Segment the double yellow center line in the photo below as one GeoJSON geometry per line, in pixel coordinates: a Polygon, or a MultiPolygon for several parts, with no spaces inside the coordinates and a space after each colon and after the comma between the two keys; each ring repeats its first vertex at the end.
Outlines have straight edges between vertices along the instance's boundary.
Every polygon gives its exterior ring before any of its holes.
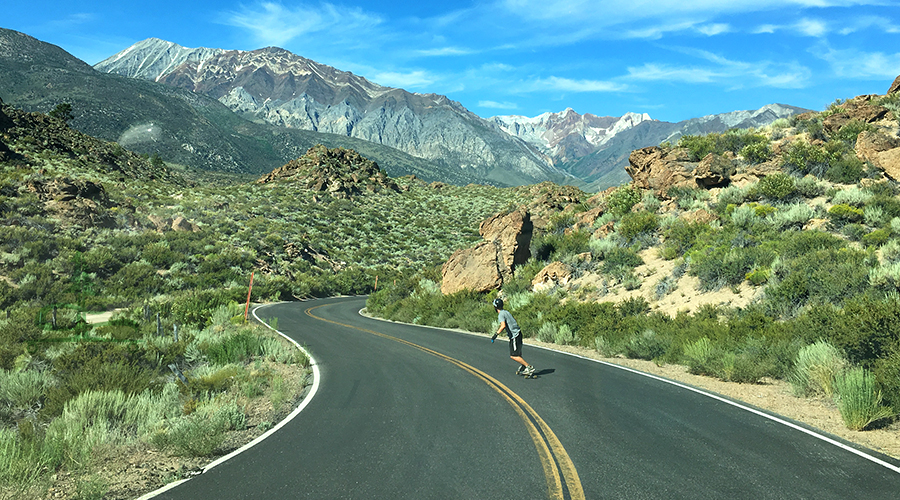
{"type": "Polygon", "coordinates": [[[306,314],[318,320],[365,332],[410,346],[447,361],[479,378],[503,397],[513,408],[523,421],[536,447],[546,478],[548,489],[548,497],[553,500],[562,499],[581,500],[585,498],[578,474],[570,458],[558,438],[540,416],[519,396],[499,381],[482,371],[454,358],[411,342],[371,330],[330,320],[315,315],[311,312],[325,304],[307,309],[306,314]]]}

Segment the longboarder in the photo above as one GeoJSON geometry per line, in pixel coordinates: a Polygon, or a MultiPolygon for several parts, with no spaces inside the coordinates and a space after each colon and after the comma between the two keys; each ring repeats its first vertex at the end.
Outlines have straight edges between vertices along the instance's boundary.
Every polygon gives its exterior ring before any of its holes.
{"type": "Polygon", "coordinates": [[[504,309],[503,299],[497,298],[493,300],[493,305],[498,315],[499,327],[496,333],[490,338],[493,343],[497,336],[505,331],[509,339],[510,358],[521,365],[515,373],[529,377],[533,377],[535,369],[522,358],[522,336],[520,328],[510,312],[504,309]]]}

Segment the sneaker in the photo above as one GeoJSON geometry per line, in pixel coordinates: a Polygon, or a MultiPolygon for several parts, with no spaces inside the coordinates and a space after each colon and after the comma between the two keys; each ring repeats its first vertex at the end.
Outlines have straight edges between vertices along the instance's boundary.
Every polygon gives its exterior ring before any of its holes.
{"type": "Polygon", "coordinates": [[[517,375],[521,375],[525,372],[526,368],[525,366],[520,365],[516,372],[517,375]]]}
{"type": "Polygon", "coordinates": [[[535,368],[531,365],[529,365],[523,372],[524,375],[533,375],[535,371],[535,368]]]}

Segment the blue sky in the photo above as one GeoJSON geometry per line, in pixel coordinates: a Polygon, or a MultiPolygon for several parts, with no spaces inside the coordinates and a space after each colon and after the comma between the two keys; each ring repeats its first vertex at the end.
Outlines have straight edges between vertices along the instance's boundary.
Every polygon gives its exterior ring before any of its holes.
{"type": "Polygon", "coordinates": [[[774,102],[821,110],[836,99],[885,92],[900,70],[900,0],[518,0],[429,2],[397,0],[391,2],[197,1],[154,0],[145,2],[6,0],[0,27],[16,30],[57,45],[92,65],[140,40],[155,36],[184,46],[250,50],[275,45],[316,61],[358,74],[382,85],[447,95],[482,117],[507,114],[533,116],[570,107],[581,113],[618,117],[627,112],[647,113],[653,118],[672,121],[742,109],[755,109],[774,102]]]}

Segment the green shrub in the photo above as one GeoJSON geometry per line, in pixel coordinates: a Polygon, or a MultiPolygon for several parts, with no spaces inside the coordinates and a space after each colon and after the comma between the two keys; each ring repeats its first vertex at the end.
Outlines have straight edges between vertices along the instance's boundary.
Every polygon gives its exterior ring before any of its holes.
{"type": "Polygon", "coordinates": [[[867,234],[862,237],[862,241],[865,245],[870,246],[881,246],[887,243],[890,237],[891,233],[889,229],[882,228],[873,231],[867,234]]]}
{"type": "Polygon", "coordinates": [[[31,409],[40,403],[45,393],[55,382],[54,378],[48,373],[35,370],[30,370],[15,372],[9,372],[0,368],[0,405],[8,406],[14,409],[31,409]]]}
{"type": "Polygon", "coordinates": [[[664,242],[663,240],[662,249],[670,250],[669,256],[669,260],[682,256],[694,246],[699,236],[711,230],[709,225],[698,222],[689,222],[679,218],[663,230],[664,242]]]}
{"type": "Polygon", "coordinates": [[[712,344],[709,338],[703,337],[685,346],[683,355],[688,367],[689,372],[696,375],[715,375],[716,369],[714,365],[717,353],[714,349],[712,344]]]}
{"type": "Polygon", "coordinates": [[[830,398],[834,393],[834,382],[837,375],[848,367],[848,362],[836,347],[825,341],[819,341],[801,349],[797,357],[794,369],[789,380],[796,395],[801,396],[822,395],[830,398]]]}
{"type": "Polygon", "coordinates": [[[771,219],[771,223],[777,230],[782,231],[790,229],[802,229],[816,214],[814,209],[806,204],[801,202],[787,207],[784,207],[773,215],[771,219]]]}
{"type": "Polygon", "coordinates": [[[895,413],[892,408],[882,405],[882,394],[876,389],[875,377],[865,369],[858,367],[843,372],[837,375],[834,382],[835,396],[839,411],[846,426],[851,430],[860,431],[877,421],[893,417],[895,413]]]}
{"type": "Polygon", "coordinates": [[[159,428],[150,438],[150,442],[158,448],[171,450],[176,456],[203,457],[211,454],[225,441],[225,430],[215,422],[200,416],[191,416],[176,419],[167,426],[159,428]]]}
{"type": "Polygon", "coordinates": [[[48,389],[42,413],[48,416],[59,415],[68,401],[87,391],[109,391],[120,390],[127,395],[138,394],[156,385],[159,380],[159,374],[147,364],[140,347],[132,344],[85,343],[77,346],[74,350],[59,357],[53,362],[53,373],[59,381],[58,385],[48,389]]]}
{"type": "Polygon", "coordinates": [[[832,221],[839,223],[857,222],[863,220],[864,216],[864,211],[846,204],[837,204],[828,209],[828,214],[832,221]]]}
{"type": "Polygon", "coordinates": [[[641,193],[629,185],[625,185],[618,188],[612,192],[607,200],[608,210],[612,213],[621,216],[631,211],[632,207],[641,201],[641,193]]]}
{"type": "Polygon", "coordinates": [[[678,146],[686,148],[690,154],[692,161],[698,161],[716,150],[716,134],[710,134],[708,135],[685,135],[680,138],[678,142],[678,146]]]}
{"type": "Polygon", "coordinates": [[[626,248],[615,248],[608,253],[605,258],[602,265],[602,272],[621,280],[631,271],[636,267],[644,263],[640,256],[632,249],[626,248]]]}
{"type": "Polygon", "coordinates": [[[868,123],[855,119],[843,125],[835,135],[835,138],[842,141],[853,144],[855,143],[859,134],[864,131],[870,131],[874,130],[874,126],[868,123]]]}
{"type": "Polygon", "coordinates": [[[743,147],[740,151],[740,155],[747,161],[752,164],[764,163],[770,159],[773,155],[772,151],[767,142],[757,142],[743,147]]]}
{"type": "Polygon", "coordinates": [[[783,201],[793,196],[796,192],[795,181],[791,176],[779,172],[765,177],[758,182],[750,191],[751,196],[757,196],[766,199],[776,201],[783,201]]]}
{"type": "Polygon", "coordinates": [[[630,358],[636,359],[653,360],[658,359],[664,356],[670,345],[669,341],[650,329],[646,329],[640,333],[634,334],[625,346],[625,355],[630,358]]]}
{"type": "Polygon", "coordinates": [[[659,217],[654,213],[643,211],[636,213],[628,213],[624,215],[618,225],[617,230],[620,236],[627,241],[633,241],[644,235],[648,235],[659,228],[659,217]]]}

